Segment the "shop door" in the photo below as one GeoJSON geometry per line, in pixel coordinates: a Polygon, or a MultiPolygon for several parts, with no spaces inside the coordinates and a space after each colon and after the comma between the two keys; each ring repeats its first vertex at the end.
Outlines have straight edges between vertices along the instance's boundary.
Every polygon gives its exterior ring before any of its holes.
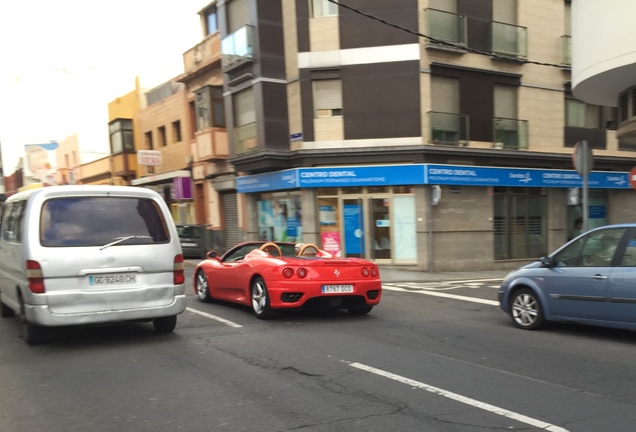
{"type": "Polygon", "coordinates": [[[366,258],[375,261],[390,261],[392,257],[390,211],[390,198],[363,197],[354,199],[343,199],[344,230],[345,256],[366,258]]]}

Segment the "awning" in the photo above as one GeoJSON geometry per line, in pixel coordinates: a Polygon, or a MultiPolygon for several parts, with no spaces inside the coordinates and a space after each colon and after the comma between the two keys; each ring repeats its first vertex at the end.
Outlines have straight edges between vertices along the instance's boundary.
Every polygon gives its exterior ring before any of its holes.
{"type": "Polygon", "coordinates": [[[174,178],[181,177],[186,177],[191,178],[191,173],[187,170],[179,170],[165,173],[148,176],[132,180],[131,184],[134,186],[143,185],[153,185],[165,183],[171,183],[174,178]]]}

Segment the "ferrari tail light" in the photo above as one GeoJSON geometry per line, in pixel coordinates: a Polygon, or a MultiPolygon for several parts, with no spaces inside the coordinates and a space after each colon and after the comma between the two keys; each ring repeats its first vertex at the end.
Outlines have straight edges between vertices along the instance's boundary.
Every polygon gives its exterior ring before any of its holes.
{"type": "Polygon", "coordinates": [[[362,276],[366,278],[367,277],[369,277],[370,272],[368,271],[370,270],[365,267],[363,267],[361,271],[362,276]]]}
{"type": "Polygon", "coordinates": [[[298,278],[302,279],[306,277],[308,273],[307,269],[303,268],[302,267],[295,270],[290,267],[286,267],[282,270],[282,274],[284,278],[291,279],[295,274],[298,278]]]}
{"type": "Polygon", "coordinates": [[[371,277],[375,278],[378,277],[379,274],[378,269],[377,267],[372,267],[370,271],[371,277]]]}
{"type": "Polygon", "coordinates": [[[40,265],[37,261],[27,260],[26,263],[26,275],[28,280],[28,284],[29,288],[32,293],[44,293],[45,289],[43,273],[40,265]]]}
{"type": "Polygon", "coordinates": [[[180,285],[185,283],[185,269],[184,258],[182,254],[175,255],[174,261],[173,276],[173,281],[174,285],[180,285]]]}

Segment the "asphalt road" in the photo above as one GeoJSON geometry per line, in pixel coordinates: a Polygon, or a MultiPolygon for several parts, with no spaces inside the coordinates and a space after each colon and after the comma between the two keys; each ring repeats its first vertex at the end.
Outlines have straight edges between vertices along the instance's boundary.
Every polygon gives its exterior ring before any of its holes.
{"type": "Polygon", "coordinates": [[[157,336],[150,324],[139,323],[105,327],[55,329],[46,345],[29,347],[19,337],[19,322],[13,318],[0,320],[0,432],[51,431],[437,431],[526,430],[574,431],[633,431],[636,420],[634,380],[636,376],[634,333],[558,324],[537,332],[517,330],[495,304],[496,281],[448,282],[403,282],[387,285],[381,304],[366,317],[354,317],[346,313],[288,313],[274,321],[258,321],[247,308],[225,304],[201,304],[191,292],[188,310],[180,316],[174,334],[157,336]]]}

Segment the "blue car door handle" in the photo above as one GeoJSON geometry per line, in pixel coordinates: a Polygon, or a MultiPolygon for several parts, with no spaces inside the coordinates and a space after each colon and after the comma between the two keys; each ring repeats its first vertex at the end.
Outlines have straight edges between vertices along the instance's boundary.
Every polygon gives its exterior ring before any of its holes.
{"type": "Polygon", "coordinates": [[[592,275],[592,279],[597,280],[603,280],[607,279],[607,276],[602,275],[598,274],[593,276],[592,275]]]}

